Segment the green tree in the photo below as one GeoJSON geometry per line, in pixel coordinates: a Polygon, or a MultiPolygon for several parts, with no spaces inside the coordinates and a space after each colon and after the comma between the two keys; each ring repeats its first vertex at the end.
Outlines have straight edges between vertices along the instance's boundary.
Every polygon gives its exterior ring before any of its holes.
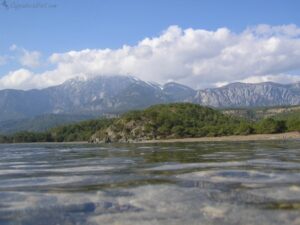
{"type": "Polygon", "coordinates": [[[241,122],[235,134],[242,135],[246,135],[253,134],[254,132],[254,130],[253,125],[252,127],[249,123],[245,122],[241,122]]]}
{"type": "Polygon", "coordinates": [[[257,124],[256,129],[256,133],[263,134],[267,134],[276,133],[285,132],[286,130],[286,122],[282,120],[276,120],[272,118],[266,118],[268,119],[264,119],[257,124]]]}

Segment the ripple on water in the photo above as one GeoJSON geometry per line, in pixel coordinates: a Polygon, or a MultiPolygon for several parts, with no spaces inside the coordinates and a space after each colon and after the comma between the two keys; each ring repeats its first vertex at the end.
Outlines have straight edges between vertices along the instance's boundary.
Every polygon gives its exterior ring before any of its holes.
{"type": "Polygon", "coordinates": [[[198,180],[211,182],[216,183],[255,183],[268,184],[272,183],[276,184],[294,182],[300,182],[300,174],[274,173],[270,172],[270,173],[253,170],[228,170],[212,170],[196,172],[179,175],[177,175],[177,178],[187,180],[198,180]]]}
{"type": "Polygon", "coordinates": [[[248,190],[247,192],[252,194],[258,196],[274,200],[275,201],[286,201],[299,202],[300,204],[300,186],[296,185],[285,185],[287,186],[271,187],[267,188],[263,188],[248,190]]]}
{"type": "Polygon", "coordinates": [[[0,211],[0,218],[11,218],[11,222],[17,222],[22,221],[22,224],[37,224],[37,221],[47,221],[48,225],[61,224],[120,224],[124,225],[163,224],[216,224],[220,225],[229,224],[269,224],[297,224],[297,212],[274,212],[266,209],[262,214],[262,210],[258,208],[250,208],[235,203],[221,202],[216,202],[209,199],[207,193],[211,190],[200,190],[197,188],[188,188],[178,187],[174,185],[147,185],[141,187],[125,189],[120,190],[121,194],[108,195],[106,192],[100,191],[91,194],[85,193],[31,193],[29,196],[27,192],[11,193],[7,192],[5,195],[1,195],[2,200],[8,202],[7,211],[0,211]],[[122,194],[126,190],[126,195],[122,194]]]}
{"type": "Polygon", "coordinates": [[[299,143],[295,143],[290,147],[281,143],[270,146],[263,143],[252,144],[246,143],[236,145],[231,143],[207,144],[180,143],[182,144],[160,145],[105,145],[105,148],[85,145],[18,145],[2,148],[0,152],[0,224],[37,224],[41,221],[47,221],[47,224],[120,224],[124,225],[165,224],[189,224],[222,225],[241,224],[245,225],[262,224],[267,225],[300,224],[299,207],[300,195],[299,152],[299,143]]]}
{"type": "Polygon", "coordinates": [[[154,167],[146,169],[144,170],[151,171],[169,171],[178,170],[191,169],[202,168],[223,167],[228,167],[245,166],[246,164],[247,163],[242,161],[240,162],[236,161],[238,162],[220,162],[202,163],[192,163],[170,164],[154,167]]]}

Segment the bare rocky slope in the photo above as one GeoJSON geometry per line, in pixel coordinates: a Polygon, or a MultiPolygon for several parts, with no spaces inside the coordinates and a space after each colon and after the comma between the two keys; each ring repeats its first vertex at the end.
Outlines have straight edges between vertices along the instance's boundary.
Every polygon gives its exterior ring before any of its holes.
{"type": "Polygon", "coordinates": [[[217,107],[252,107],[271,106],[294,105],[300,105],[300,83],[290,84],[286,85],[269,82],[264,83],[253,84],[237,83],[233,83],[223,87],[210,89],[200,90],[197,93],[194,102],[203,105],[207,105],[217,107]]]}

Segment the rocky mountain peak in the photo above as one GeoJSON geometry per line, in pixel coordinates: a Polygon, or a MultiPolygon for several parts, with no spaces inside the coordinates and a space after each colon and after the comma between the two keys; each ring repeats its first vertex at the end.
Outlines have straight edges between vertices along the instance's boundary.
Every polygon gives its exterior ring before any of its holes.
{"type": "Polygon", "coordinates": [[[15,90],[0,90],[0,121],[12,119],[26,118],[39,115],[52,113],[77,114],[96,114],[119,113],[135,109],[141,109],[149,106],[155,104],[175,102],[190,102],[208,106],[219,107],[246,107],[269,106],[292,105],[300,104],[300,83],[286,85],[269,82],[256,84],[234,83],[218,88],[213,88],[197,91],[187,86],[173,82],[167,83],[162,86],[152,82],[147,82],[132,76],[97,76],[87,79],[81,77],[69,80],[60,85],[39,90],[31,90],[27,91],[15,90]]]}

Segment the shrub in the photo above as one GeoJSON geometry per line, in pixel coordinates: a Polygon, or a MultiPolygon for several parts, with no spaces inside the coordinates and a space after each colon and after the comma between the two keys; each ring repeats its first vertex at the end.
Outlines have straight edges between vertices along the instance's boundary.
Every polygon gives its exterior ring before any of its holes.
{"type": "Polygon", "coordinates": [[[256,129],[256,133],[263,134],[267,134],[285,132],[287,128],[286,127],[286,122],[282,120],[276,120],[272,118],[266,118],[268,119],[264,119],[257,124],[256,129]]]}
{"type": "Polygon", "coordinates": [[[243,122],[241,122],[235,134],[242,135],[246,135],[253,134],[254,132],[254,130],[253,125],[252,127],[249,123],[243,122]]]}

